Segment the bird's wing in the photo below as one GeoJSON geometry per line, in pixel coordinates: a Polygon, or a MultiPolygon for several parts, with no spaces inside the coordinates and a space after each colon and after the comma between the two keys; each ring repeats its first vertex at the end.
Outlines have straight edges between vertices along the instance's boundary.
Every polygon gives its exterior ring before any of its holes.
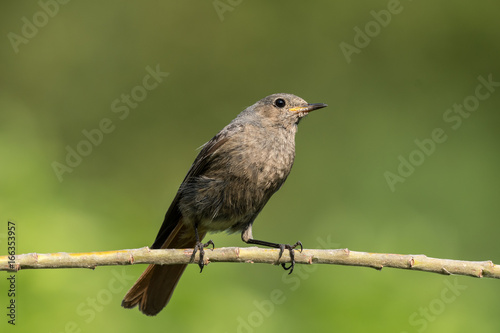
{"type": "MultiPolygon", "coordinates": [[[[230,136],[219,133],[206,143],[196,158],[183,181],[183,184],[188,181],[191,177],[195,177],[203,173],[215,152],[228,141],[230,136]]],[[[177,225],[180,222],[182,215],[178,205],[181,193],[179,189],[165,216],[163,223],[151,248],[156,249],[162,248],[163,245],[177,225]]]]}

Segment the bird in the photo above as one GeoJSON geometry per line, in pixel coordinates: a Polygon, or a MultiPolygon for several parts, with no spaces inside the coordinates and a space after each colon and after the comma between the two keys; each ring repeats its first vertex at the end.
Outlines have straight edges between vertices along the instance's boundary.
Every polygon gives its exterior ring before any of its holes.
{"type": "MultiPolygon", "coordinates": [[[[228,231],[228,233],[241,232],[241,238],[246,243],[280,249],[278,260],[285,249],[290,252],[291,264],[287,267],[282,263],[283,268],[292,272],[295,264],[294,257],[294,250],[303,244],[299,241],[292,245],[276,243],[254,239],[252,232],[252,227],[255,219],[275,192],[280,189],[290,173],[295,157],[295,137],[298,124],[309,112],[326,107],[323,103],[308,104],[304,99],[292,94],[280,93],[267,96],[244,110],[208,142],[203,145],[180,186],[169,208],[151,249],[175,249],[193,248],[193,261],[195,252],[200,251],[198,266],[202,272],[204,265],[204,248],[215,245],[212,240],[202,243],[203,239],[208,232],[228,231]]],[[[123,308],[131,308],[138,306],[141,312],[149,316],[157,315],[168,303],[187,264],[162,265],[150,264],[122,300],[123,308]]]]}

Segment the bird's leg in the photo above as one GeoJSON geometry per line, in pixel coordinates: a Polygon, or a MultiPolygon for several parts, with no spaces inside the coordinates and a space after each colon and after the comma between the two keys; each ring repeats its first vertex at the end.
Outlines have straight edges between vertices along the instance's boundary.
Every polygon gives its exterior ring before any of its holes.
{"type": "Polygon", "coordinates": [[[286,270],[290,270],[289,274],[292,274],[295,264],[294,249],[300,246],[300,253],[303,249],[303,244],[298,240],[294,245],[274,243],[260,240],[253,239],[252,232],[252,225],[250,224],[242,233],[242,239],[245,243],[259,245],[274,248],[280,249],[278,260],[281,258],[284,251],[286,248],[289,252],[291,263],[287,268],[285,262],[280,265],[286,270]]]}
{"type": "Polygon", "coordinates": [[[200,268],[200,274],[205,266],[204,261],[204,256],[205,250],[204,252],[204,247],[209,247],[211,244],[214,249],[214,242],[211,240],[205,243],[202,243],[199,236],[198,229],[198,224],[195,224],[195,230],[196,244],[194,247],[191,259],[193,262],[196,253],[198,250],[200,251],[198,265],[200,268]]]}
{"type": "Polygon", "coordinates": [[[289,253],[291,260],[291,264],[287,268],[285,262],[280,265],[286,270],[290,270],[289,274],[291,274],[293,271],[295,264],[294,249],[299,246],[300,246],[300,252],[302,252],[303,248],[302,242],[298,241],[293,245],[287,244],[283,244],[275,243],[264,241],[254,239],[250,239],[245,242],[248,244],[252,244],[265,246],[273,248],[279,248],[280,250],[278,258],[278,260],[281,258],[284,251],[286,248],[289,252],[289,253]]]}

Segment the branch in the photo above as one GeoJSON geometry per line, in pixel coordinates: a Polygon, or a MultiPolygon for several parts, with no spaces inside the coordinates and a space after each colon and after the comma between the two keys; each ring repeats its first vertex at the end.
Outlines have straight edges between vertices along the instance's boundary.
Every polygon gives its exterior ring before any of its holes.
{"type": "MultiPolygon", "coordinates": [[[[467,261],[433,258],[422,255],[408,255],[373,253],[351,251],[347,249],[326,250],[304,249],[302,253],[295,251],[295,258],[296,264],[332,264],[354,266],[370,267],[380,270],[385,267],[431,272],[447,275],[455,274],[476,277],[500,278],[500,266],[494,264],[490,261],[467,261]]],[[[197,263],[198,255],[192,260],[192,249],[173,249],[153,250],[145,248],[102,252],[75,253],[23,254],[15,256],[15,260],[9,260],[10,256],[0,256],[0,271],[18,271],[22,269],[62,268],[89,268],[93,269],[98,266],[143,264],[180,264],[197,263]]],[[[243,248],[219,248],[205,251],[205,262],[238,262],[275,264],[291,262],[288,251],[284,252],[281,260],[277,261],[279,250],[275,249],[264,249],[255,247],[243,248]]]]}

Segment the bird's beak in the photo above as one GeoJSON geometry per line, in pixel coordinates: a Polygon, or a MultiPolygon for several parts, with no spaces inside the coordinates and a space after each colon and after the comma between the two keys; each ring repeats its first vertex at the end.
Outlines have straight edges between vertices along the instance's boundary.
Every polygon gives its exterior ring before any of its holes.
{"type": "Polygon", "coordinates": [[[289,111],[294,112],[307,113],[312,111],[318,109],[322,108],[327,107],[327,104],[321,103],[316,103],[312,104],[308,104],[305,106],[294,107],[289,109],[289,111]]]}

